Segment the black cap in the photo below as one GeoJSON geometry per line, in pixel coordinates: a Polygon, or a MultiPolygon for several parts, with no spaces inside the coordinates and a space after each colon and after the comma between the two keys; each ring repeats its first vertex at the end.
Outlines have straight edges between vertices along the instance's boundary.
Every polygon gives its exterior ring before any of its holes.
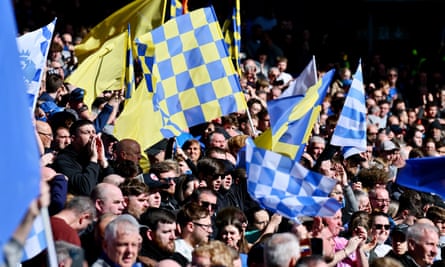
{"type": "Polygon", "coordinates": [[[81,88],[77,87],[79,88],[74,89],[70,94],[69,100],[72,101],[83,101],[85,93],[85,90],[81,88]]]}
{"type": "Polygon", "coordinates": [[[143,176],[144,182],[148,185],[149,189],[149,190],[162,189],[167,189],[169,186],[169,184],[160,182],[158,177],[153,173],[144,173],[143,176]]]}
{"type": "Polygon", "coordinates": [[[164,138],[147,149],[145,151],[148,156],[155,156],[160,152],[166,149],[167,148],[168,140],[169,139],[164,138]]]}
{"type": "Polygon", "coordinates": [[[406,235],[407,230],[409,226],[409,225],[402,223],[403,224],[399,224],[395,226],[394,227],[391,231],[390,234],[391,236],[396,233],[402,233],[400,234],[406,235]]]}

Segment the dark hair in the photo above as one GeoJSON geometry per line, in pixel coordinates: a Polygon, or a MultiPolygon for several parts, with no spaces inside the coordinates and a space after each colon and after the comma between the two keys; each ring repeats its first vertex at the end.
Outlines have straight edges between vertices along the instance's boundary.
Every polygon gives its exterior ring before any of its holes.
{"type": "Polygon", "coordinates": [[[176,217],[174,213],[172,211],[161,208],[148,208],[140,217],[140,223],[143,225],[147,226],[150,230],[155,231],[156,231],[158,227],[158,223],[170,224],[175,223],[176,223],[176,217]]]}
{"type": "Polygon", "coordinates": [[[77,136],[77,132],[79,128],[85,125],[94,125],[92,121],[84,119],[79,119],[81,120],[77,120],[71,125],[70,130],[70,135],[72,135],[77,136]]]}

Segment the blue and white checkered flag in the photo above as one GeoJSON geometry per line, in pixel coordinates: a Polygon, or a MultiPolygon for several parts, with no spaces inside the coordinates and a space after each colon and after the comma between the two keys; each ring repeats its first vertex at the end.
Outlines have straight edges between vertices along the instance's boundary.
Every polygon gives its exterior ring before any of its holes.
{"type": "Polygon", "coordinates": [[[25,243],[23,257],[22,261],[28,260],[34,257],[48,247],[46,238],[45,233],[44,223],[41,215],[39,215],[39,216],[35,218],[32,228],[27,238],[25,243]]]}
{"type": "Polygon", "coordinates": [[[20,58],[20,62],[22,67],[25,83],[27,87],[27,93],[29,97],[29,105],[32,111],[38,96],[41,81],[46,64],[46,62],[57,18],[55,18],[51,23],[37,30],[25,34],[17,38],[17,44],[20,58]]]}
{"type": "Polygon", "coordinates": [[[339,119],[333,133],[330,143],[332,145],[339,146],[344,148],[353,147],[362,152],[366,151],[366,108],[361,61],[359,62],[356,73],[354,74],[352,83],[346,97],[344,105],[340,114],[339,119]]]}
{"type": "Polygon", "coordinates": [[[290,219],[297,220],[301,216],[333,216],[337,210],[341,208],[341,204],[335,199],[328,197],[328,195],[336,184],[336,180],[311,171],[305,168],[296,161],[277,153],[271,151],[256,147],[251,139],[246,140],[246,168],[248,176],[247,186],[249,194],[263,207],[280,214],[290,219]]]}

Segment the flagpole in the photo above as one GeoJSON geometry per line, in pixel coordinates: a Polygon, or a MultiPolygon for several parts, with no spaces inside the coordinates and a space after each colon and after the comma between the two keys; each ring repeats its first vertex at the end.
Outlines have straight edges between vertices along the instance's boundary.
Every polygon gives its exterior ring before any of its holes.
{"type": "Polygon", "coordinates": [[[254,126],[251,115],[248,108],[247,110],[246,108],[246,111],[250,125],[252,129],[254,136],[258,135],[257,134],[257,131],[255,127],[254,126]]]}
{"type": "Polygon", "coordinates": [[[45,228],[45,237],[47,241],[47,259],[49,266],[58,266],[58,264],[56,252],[52,233],[49,217],[49,213],[47,207],[43,207],[42,209],[41,207],[41,214],[44,230],[45,228]]]}

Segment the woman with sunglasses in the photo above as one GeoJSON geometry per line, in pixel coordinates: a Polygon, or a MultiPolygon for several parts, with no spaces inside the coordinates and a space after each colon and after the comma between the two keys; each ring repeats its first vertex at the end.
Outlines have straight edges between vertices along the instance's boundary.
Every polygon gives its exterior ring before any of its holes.
{"type": "Polygon", "coordinates": [[[390,245],[385,243],[388,239],[390,231],[390,225],[389,218],[387,214],[383,212],[373,212],[371,215],[371,226],[369,230],[368,237],[369,243],[366,244],[369,250],[369,262],[372,262],[375,258],[384,257],[392,248],[390,245]]]}

